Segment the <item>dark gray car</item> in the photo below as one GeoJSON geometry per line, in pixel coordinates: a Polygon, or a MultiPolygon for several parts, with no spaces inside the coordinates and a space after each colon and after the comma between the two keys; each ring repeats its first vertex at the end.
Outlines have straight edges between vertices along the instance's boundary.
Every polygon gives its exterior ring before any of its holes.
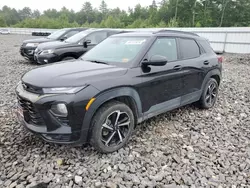
{"type": "Polygon", "coordinates": [[[34,61],[34,52],[38,45],[42,43],[54,41],[63,41],[80,32],[86,30],[86,28],[64,28],[66,29],[61,29],[56,31],[50,35],[46,37],[41,38],[37,38],[23,41],[23,43],[21,46],[20,50],[20,54],[27,59],[31,61],[34,61]]]}

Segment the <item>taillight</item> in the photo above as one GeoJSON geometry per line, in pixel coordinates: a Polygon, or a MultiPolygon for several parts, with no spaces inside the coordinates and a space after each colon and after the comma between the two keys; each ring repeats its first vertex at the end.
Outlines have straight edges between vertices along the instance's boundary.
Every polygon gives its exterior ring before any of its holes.
{"type": "Polygon", "coordinates": [[[216,57],[218,58],[218,62],[221,63],[223,62],[223,57],[221,56],[216,57]]]}

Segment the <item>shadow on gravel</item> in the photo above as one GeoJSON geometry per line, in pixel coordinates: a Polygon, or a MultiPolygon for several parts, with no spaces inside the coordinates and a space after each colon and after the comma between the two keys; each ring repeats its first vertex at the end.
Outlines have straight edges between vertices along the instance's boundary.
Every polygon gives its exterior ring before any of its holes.
{"type": "Polygon", "coordinates": [[[35,67],[39,66],[34,62],[32,62],[28,60],[23,59],[25,60],[19,60],[18,62],[19,64],[30,65],[35,67]]]}
{"type": "MultiPolygon", "coordinates": [[[[35,135],[31,133],[20,124],[15,113],[15,109],[13,106],[5,115],[6,118],[3,118],[3,121],[6,125],[6,129],[12,129],[6,131],[5,139],[3,145],[6,145],[3,147],[11,147],[12,145],[16,145],[13,149],[17,151],[25,156],[28,150],[33,154],[42,155],[46,155],[47,152],[52,153],[55,158],[63,158],[67,159],[74,158],[76,154],[82,156],[87,157],[95,155],[99,155],[88,143],[82,146],[64,145],[48,143],[43,140],[35,135]]],[[[159,126],[159,130],[160,128],[162,132],[162,127],[158,124],[164,122],[164,128],[169,129],[168,125],[173,124],[172,119],[180,113],[180,111],[183,113],[188,113],[194,110],[201,110],[193,104],[156,116],[142,123],[137,125],[133,134],[132,138],[126,147],[129,147],[131,143],[137,144],[141,144],[140,140],[143,136],[144,131],[148,131],[151,135],[156,133],[152,130],[155,129],[159,126]]],[[[169,133],[168,131],[169,130],[165,131],[169,133]]]]}

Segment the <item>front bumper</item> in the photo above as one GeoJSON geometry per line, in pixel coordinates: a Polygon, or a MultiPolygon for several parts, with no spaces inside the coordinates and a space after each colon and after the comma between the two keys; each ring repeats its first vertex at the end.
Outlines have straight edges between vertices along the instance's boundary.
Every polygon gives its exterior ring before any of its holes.
{"type": "MultiPolygon", "coordinates": [[[[87,137],[82,135],[87,135],[88,129],[83,128],[89,126],[83,126],[83,120],[86,112],[85,107],[88,101],[89,100],[80,100],[82,94],[56,94],[42,95],[31,93],[25,90],[20,83],[16,89],[16,91],[19,103],[22,109],[21,116],[19,115],[19,119],[24,126],[30,131],[43,139],[48,142],[63,144],[70,144],[79,145],[87,142],[87,137]],[[63,103],[67,104],[68,113],[68,117],[63,119],[52,114],[50,110],[52,105],[58,103],[63,103]]],[[[95,93],[96,89],[91,87],[91,88],[95,93]]]]}
{"type": "Polygon", "coordinates": [[[39,54],[35,53],[34,58],[35,61],[39,64],[44,64],[51,63],[55,62],[60,61],[60,57],[56,54],[39,54]]]}
{"type": "Polygon", "coordinates": [[[21,46],[20,50],[20,54],[25,58],[31,61],[34,61],[34,54],[36,47],[29,47],[21,46]]]}

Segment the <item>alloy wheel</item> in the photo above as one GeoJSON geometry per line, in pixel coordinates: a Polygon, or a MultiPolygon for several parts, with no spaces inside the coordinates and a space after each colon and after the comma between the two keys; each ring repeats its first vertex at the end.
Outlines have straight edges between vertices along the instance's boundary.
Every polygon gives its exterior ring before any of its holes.
{"type": "Polygon", "coordinates": [[[127,137],[130,127],[130,120],[129,115],[125,112],[119,111],[121,110],[116,110],[107,116],[107,117],[102,125],[101,135],[103,144],[108,147],[112,147],[117,146],[123,143],[127,137]]]}
{"type": "Polygon", "coordinates": [[[213,82],[208,86],[207,91],[205,96],[205,100],[206,102],[209,106],[213,106],[214,102],[215,103],[217,95],[217,87],[215,83],[213,82]]]}

